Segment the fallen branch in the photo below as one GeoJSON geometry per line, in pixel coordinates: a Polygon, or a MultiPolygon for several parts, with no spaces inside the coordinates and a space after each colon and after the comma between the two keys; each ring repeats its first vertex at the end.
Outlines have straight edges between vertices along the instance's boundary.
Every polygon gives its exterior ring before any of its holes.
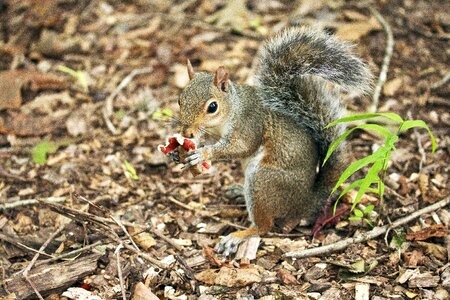
{"type": "Polygon", "coordinates": [[[373,15],[378,21],[382,26],[383,30],[385,31],[386,37],[386,44],[385,53],[382,65],[377,83],[375,87],[372,99],[372,104],[369,109],[369,112],[376,112],[378,108],[380,93],[381,95],[381,90],[385,82],[386,82],[388,70],[393,51],[394,43],[393,34],[390,26],[380,13],[370,6],[367,7],[373,15]]]}
{"type": "Polygon", "coordinates": [[[382,235],[388,231],[395,228],[405,224],[424,214],[432,212],[444,207],[450,203],[450,195],[448,197],[436,203],[416,211],[413,213],[405,217],[399,219],[390,224],[383,226],[374,228],[370,231],[360,235],[342,240],[336,243],[314,248],[297,251],[289,252],[284,254],[285,257],[302,258],[314,256],[318,256],[332,252],[342,250],[353,244],[358,243],[365,242],[372,239],[382,235]]]}
{"type": "Polygon", "coordinates": [[[36,253],[32,260],[28,265],[23,272],[23,276],[32,288],[34,292],[39,299],[44,300],[37,288],[29,276],[29,273],[31,269],[35,263],[38,258],[40,254],[39,252],[43,252],[45,249],[53,239],[59,235],[65,227],[65,225],[63,225],[56,230],[46,241],[40,248],[38,253],[36,253]]]}
{"type": "MultiPolygon", "coordinates": [[[[37,199],[27,199],[25,200],[21,200],[13,202],[1,204],[0,207],[0,211],[1,211],[14,208],[19,207],[30,205],[33,205],[39,202],[38,201],[37,199]]],[[[53,203],[57,203],[66,201],[66,197],[49,197],[44,200],[53,203]]]]}

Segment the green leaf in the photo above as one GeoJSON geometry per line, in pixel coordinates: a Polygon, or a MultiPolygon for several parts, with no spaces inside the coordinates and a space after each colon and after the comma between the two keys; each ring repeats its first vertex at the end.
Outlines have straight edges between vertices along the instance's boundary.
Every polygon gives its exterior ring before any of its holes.
{"type": "Polygon", "coordinates": [[[360,218],[364,216],[364,214],[361,210],[357,209],[353,209],[355,210],[353,211],[355,216],[360,218]]]}
{"type": "Polygon", "coordinates": [[[50,153],[55,153],[58,149],[59,148],[57,144],[51,141],[50,141],[45,140],[40,142],[35,146],[33,147],[32,152],[32,158],[33,162],[40,165],[44,165],[47,161],[47,155],[50,153]]]}
{"type": "Polygon", "coordinates": [[[174,113],[173,112],[170,108],[164,108],[164,109],[156,111],[152,113],[152,119],[155,120],[159,120],[166,121],[173,117],[174,113]]]}
{"type": "Polygon", "coordinates": [[[371,130],[372,130],[379,133],[383,135],[388,139],[392,136],[392,133],[388,130],[381,126],[376,124],[362,124],[350,129],[345,132],[337,139],[331,144],[324,159],[323,164],[324,165],[329,158],[340,143],[349,135],[354,131],[358,129],[371,130]]]}
{"type": "Polygon", "coordinates": [[[373,211],[374,207],[374,205],[370,205],[368,206],[364,209],[364,213],[367,214],[371,213],[373,211]]]}
{"type": "Polygon", "coordinates": [[[370,227],[374,227],[372,223],[369,219],[365,218],[363,219],[370,227]]]}
{"type": "Polygon", "coordinates": [[[349,217],[348,220],[353,221],[357,221],[361,220],[361,217],[353,216],[351,217],[349,217]]]}
{"type": "Polygon", "coordinates": [[[358,203],[359,203],[362,197],[370,186],[374,182],[373,178],[378,177],[378,173],[382,170],[383,162],[382,160],[379,160],[375,162],[369,170],[365,178],[366,180],[363,181],[353,202],[351,210],[353,210],[358,203]]]}
{"type": "Polygon", "coordinates": [[[432,132],[425,122],[421,120],[406,120],[401,126],[401,130],[402,132],[415,127],[423,128],[427,130],[430,136],[432,143],[432,153],[434,154],[435,151],[437,146],[435,138],[432,132]]]}
{"type": "Polygon", "coordinates": [[[124,161],[124,165],[126,169],[126,170],[130,175],[133,180],[139,180],[139,176],[138,176],[136,171],[134,167],[126,160],[124,161]]]}
{"type": "Polygon", "coordinates": [[[367,165],[371,163],[373,163],[383,157],[389,149],[383,146],[383,147],[378,148],[374,153],[353,163],[348,167],[346,168],[340,177],[338,181],[334,187],[331,193],[331,194],[335,192],[339,186],[343,183],[352,175],[357,171],[367,165]]]}
{"type": "Polygon", "coordinates": [[[398,115],[394,113],[371,113],[367,114],[359,114],[342,118],[336,120],[329,124],[324,128],[327,128],[333,126],[339,123],[342,123],[355,121],[373,118],[376,117],[385,117],[393,120],[397,122],[402,123],[403,119],[398,115]]]}

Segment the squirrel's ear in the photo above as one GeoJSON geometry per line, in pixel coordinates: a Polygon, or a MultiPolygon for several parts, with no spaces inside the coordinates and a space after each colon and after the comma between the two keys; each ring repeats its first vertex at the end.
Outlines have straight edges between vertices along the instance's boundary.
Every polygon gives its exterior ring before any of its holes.
{"type": "Polygon", "coordinates": [[[191,80],[196,76],[194,75],[196,75],[191,63],[189,59],[187,61],[187,69],[190,81],[191,80]]]}
{"type": "Polygon", "coordinates": [[[214,83],[216,87],[220,90],[227,93],[229,85],[228,78],[229,77],[223,66],[220,66],[217,70],[214,77],[214,83]]]}

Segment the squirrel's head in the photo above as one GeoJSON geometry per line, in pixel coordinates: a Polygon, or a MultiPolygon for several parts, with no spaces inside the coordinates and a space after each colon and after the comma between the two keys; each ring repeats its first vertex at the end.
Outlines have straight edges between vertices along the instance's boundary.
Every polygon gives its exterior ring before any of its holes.
{"type": "Polygon", "coordinates": [[[230,114],[231,104],[229,95],[231,86],[228,76],[223,67],[219,67],[214,75],[206,73],[195,73],[188,59],[187,66],[190,82],[180,95],[178,102],[180,106],[180,115],[181,131],[182,135],[189,138],[198,137],[205,131],[216,134],[222,135],[222,130],[230,114]]]}

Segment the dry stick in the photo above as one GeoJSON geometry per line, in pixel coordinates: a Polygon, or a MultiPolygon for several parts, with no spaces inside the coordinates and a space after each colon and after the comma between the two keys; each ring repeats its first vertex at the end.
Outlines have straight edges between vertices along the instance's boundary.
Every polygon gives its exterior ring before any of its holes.
{"type": "Polygon", "coordinates": [[[178,200],[171,196],[167,197],[167,199],[173,203],[186,209],[195,212],[200,212],[201,215],[205,217],[207,217],[217,222],[222,223],[231,227],[233,227],[239,229],[247,229],[247,227],[232,223],[224,220],[216,216],[201,214],[201,211],[196,210],[198,209],[193,208],[186,204],[178,200]]]}
{"type": "Polygon", "coordinates": [[[117,135],[118,131],[117,130],[109,118],[113,115],[113,101],[115,97],[119,94],[121,90],[127,86],[135,76],[146,73],[152,72],[153,68],[147,67],[148,68],[135,69],[128,74],[120,83],[116,88],[105,101],[105,105],[102,111],[103,118],[108,128],[113,135],[117,135]]]}
{"type": "Polygon", "coordinates": [[[450,71],[448,72],[447,72],[445,76],[439,81],[433,84],[431,87],[432,90],[437,89],[446,84],[450,79],[450,71]]]}
{"type": "MultiPolygon", "coordinates": [[[[0,211],[1,211],[14,208],[19,207],[30,205],[33,205],[39,202],[38,201],[37,199],[24,199],[26,200],[21,200],[13,202],[1,204],[0,207],[0,211]]],[[[67,197],[50,197],[45,199],[46,201],[56,203],[62,202],[66,201],[67,197]]]]}
{"type": "Polygon", "coordinates": [[[36,253],[49,257],[53,258],[55,256],[50,255],[46,253],[35,249],[24,244],[20,242],[15,241],[13,237],[7,236],[0,232],[0,240],[3,240],[19,248],[20,248],[36,253]]]}
{"type": "Polygon", "coordinates": [[[84,252],[89,250],[103,243],[100,241],[98,241],[94,243],[78,249],[73,251],[62,254],[58,256],[53,257],[49,259],[43,260],[40,261],[35,264],[36,267],[41,265],[46,264],[69,257],[74,258],[73,256],[84,252]]]}
{"type": "MultiPolygon", "coordinates": [[[[71,208],[66,207],[62,205],[51,203],[39,199],[40,203],[48,207],[52,210],[58,213],[66,216],[77,221],[81,221],[90,222],[101,227],[104,231],[102,233],[114,240],[120,243],[124,243],[123,242],[115,232],[115,231],[105,224],[112,224],[115,222],[110,219],[97,216],[84,212],[75,210],[71,208]]],[[[167,269],[170,267],[153,258],[149,255],[140,251],[139,249],[135,249],[134,247],[127,244],[124,244],[124,247],[145,259],[151,263],[163,269],[167,269]]],[[[133,224],[126,222],[121,222],[128,226],[137,226],[133,224]]]]}
{"type": "Polygon", "coordinates": [[[390,230],[405,224],[424,214],[432,212],[444,207],[450,203],[450,195],[448,197],[434,204],[418,210],[411,214],[403,218],[398,219],[391,224],[386,225],[379,227],[375,227],[370,231],[360,235],[342,240],[336,243],[324,246],[298,251],[289,252],[284,254],[285,257],[302,258],[313,256],[317,256],[345,249],[347,247],[353,244],[358,243],[364,242],[375,238],[379,236],[384,234],[388,230],[390,230]]]}
{"type": "Polygon", "coordinates": [[[387,37],[385,52],[381,69],[377,83],[373,95],[372,104],[369,109],[369,112],[376,112],[378,108],[380,93],[381,95],[381,90],[387,78],[387,74],[390,62],[392,56],[394,43],[393,34],[391,30],[390,26],[384,18],[372,6],[367,6],[370,11],[382,26],[386,34],[386,39],[387,37]]]}
{"type": "MultiPolygon", "coordinates": [[[[30,285],[39,299],[44,300],[44,299],[28,276],[28,274],[31,269],[35,263],[39,256],[39,253],[36,253],[32,260],[25,269],[23,273],[23,276],[30,285]]],[[[45,249],[48,245],[56,236],[60,234],[65,227],[65,225],[62,225],[52,234],[40,248],[39,251],[40,252],[44,251],[45,249]]]]}
{"type": "Polygon", "coordinates": [[[119,279],[122,295],[123,300],[126,300],[126,296],[124,283],[121,266],[120,261],[120,250],[123,246],[122,242],[121,244],[120,242],[115,251],[115,252],[117,264],[117,271],[119,279]]]}

